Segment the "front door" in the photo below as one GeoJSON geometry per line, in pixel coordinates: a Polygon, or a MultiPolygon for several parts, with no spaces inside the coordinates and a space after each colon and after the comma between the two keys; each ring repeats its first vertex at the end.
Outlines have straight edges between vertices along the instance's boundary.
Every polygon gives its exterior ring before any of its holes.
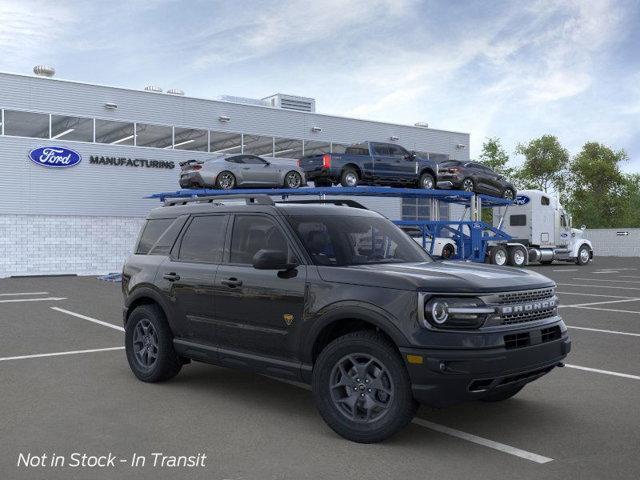
{"type": "Polygon", "coordinates": [[[289,275],[273,270],[257,270],[252,267],[253,256],[261,249],[279,250],[287,252],[290,260],[298,260],[291,241],[278,221],[269,215],[249,214],[245,215],[237,214],[233,222],[230,245],[225,260],[218,269],[215,282],[216,326],[216,340],[219,348],[271,357],[292,358],[294,349],[290,342],[290,331],[301,322],[304,308],[307,266],[301,265],[289,275]]]}
{"type": "Polygon", "coordinates": [[[264,185],[276,185],[278,182],[279,167],[255,155],[244,155],[243,157],[242,174],[244,181],[248,184],[259,186],[264,185]]]}
{"type": "Polygon", "coordinates": [[[184,233],[174,246],[171,256],[160,265],[158,275],[161,286],[168,294],[173,311],[170,319],[173,323],[172,327],[179,337],[190,339],[198,343],[212,343],[214,336],[214,285],[216,272],[222,257],[226,235],[226,228],[229,216],[223,214],[194,216],[187,225],[184,233]]]}

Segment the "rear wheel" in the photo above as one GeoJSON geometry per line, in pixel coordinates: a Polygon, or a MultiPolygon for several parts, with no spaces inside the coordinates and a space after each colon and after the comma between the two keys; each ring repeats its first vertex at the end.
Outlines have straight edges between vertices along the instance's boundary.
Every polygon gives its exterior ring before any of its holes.
{"type": "Polygon", "coordinates": [[[336,433],[352,441],[363,443],[372,443],[382,441],[396,433],[407,425],[415,415],[417,404],[413,398],[409,376],[400,356],[392,344],[379,334],[369,331],[361,331],[345,335],[331,342],[320,354],[314,366],[312,388],[315,403],[323,419],[336,433]]]}
{"type": "Polygon", "coordinates": [[[435,187],[435,181],[433,176],[429,173],[423,173],[420,178],[419,183],[419,188],[424,189],[434,189],[435,187]]]}
{"type": "Polygon", "coordinates": [[[444,259],[448,259],[452,257],[455,253],[455,251],[454,246],[450,244],[447,244],[443,246],[441,257],[444,259]]]}
{"type": "Polygon", "coordinates": [[[346,168],[342,171],[341,180],[341,185],[344,187],[355,187],[358,185],[359,179],[358,173],[352,168],[346,168]]]}
{"type": "Polygon", "coordinates": [[[495,246],[491,249],[490,258],[490,263],[501,266],[507,265],[508,257],[507,249],[502,246],[495,246]]]}
{"type": "Polygon", "coordinates": [[[463,191],[474,192],[475,188],[475,186],[474,181],[470,178],[465,178],[463,181],[461,186],[463,191]]]}
{"type": "Polygon", "coordinates": [[[508,200],[512,200],[515,198],[515,194],[514,190],[510,188],[506,188],[503,192],[502,196],[503,198],[508,200]]]}
{"type": "Polygon", "coordinates": [[[517,246],[513,247],[509,247],[508,252],[508,264],[515,267],[523,267],[526,265],[527,253],[524,248],[517,246]]]}
{"type": "Polygon", "coordinates": [[[480,401],[487,402],[497,402],[506,400],[513,397],[522,390],[524,386],[519,386],[519,387],[507,389],[502,389],[495,392],[490,393],[487,395],[479,399],[480,401]]]}
{"type": "Polygon", "coordinates": [[[236,179],[232,172],[224,171],[217,175],[216,182],[216,187],[220,189],[226,190],[233,189],[236,184],[236,179]]]}
{"type": "Polygon", "coordinates": [[[131,369],[136,377],[145,382],[158,382],[167,380],[177,375],[182,367],[182,363],[173,346],[173,335],[160,308],[155,305],[141,305],[133,310],[128,319],[125,330],[125,347],[127,359],[131,369]]]}
{"type": "Polygon", "coordinates": [[[299,188],[302,183],[302,178],[300,174],[296,171],[291,171],[286,174],[284,184],[285,188],[295,189],[299,188]]]}

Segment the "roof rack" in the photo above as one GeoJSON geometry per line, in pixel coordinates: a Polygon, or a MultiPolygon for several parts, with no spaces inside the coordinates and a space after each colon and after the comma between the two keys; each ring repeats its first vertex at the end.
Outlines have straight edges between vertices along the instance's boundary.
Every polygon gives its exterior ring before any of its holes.
{"type": "Polygon", "coordinates": [[[327,204],[339,206],[345,206],[354,208],[358,208],[368,210],[368,208],[360,203],[354,200],[348,199],[335,199],[313,200],[308,200],[296,199],[294,200],[288,200],[276,203],[283,204],[327,204]]]}
{"type": "Polygon", "coordinates": [[[191,203],[211,203],[221,205],[225,204],[223,202],[230,199],[241,199],[246,201],[246,204],[275,205],[274,201],[267,194],[232,194],[234,195],[214,196],[204,196],[184,198],[186,197],[178,198],[167,198],[164,202],[164,206],[168,206],[185,205],[191,203]]]}

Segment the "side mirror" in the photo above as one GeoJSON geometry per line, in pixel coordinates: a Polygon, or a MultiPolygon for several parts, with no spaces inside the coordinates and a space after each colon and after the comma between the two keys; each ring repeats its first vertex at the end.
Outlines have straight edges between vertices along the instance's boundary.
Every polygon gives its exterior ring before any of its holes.
{"type": "Polygon", "coordinates": [[[255,269],[264,270],[291,270],[296,268],[298,264],[292,263],[288,263],[287,255],[284,251],[276,250],[261,249],[254,255],[252,263],[255,269]]]}

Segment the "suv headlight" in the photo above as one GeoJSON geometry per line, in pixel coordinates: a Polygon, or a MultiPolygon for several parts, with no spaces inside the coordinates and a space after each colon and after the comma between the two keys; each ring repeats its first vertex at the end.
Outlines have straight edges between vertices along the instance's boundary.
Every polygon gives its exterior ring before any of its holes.
{"type": "Polygon", "coordinates": [[[491,314],[495,313],[495,307],[487,306],[481,299],[473,297],[435,297],[424,300],[423,314],[421,319],[424,327],[429,328],[433,327],[447,329],[479,328],[491,314]]]}

